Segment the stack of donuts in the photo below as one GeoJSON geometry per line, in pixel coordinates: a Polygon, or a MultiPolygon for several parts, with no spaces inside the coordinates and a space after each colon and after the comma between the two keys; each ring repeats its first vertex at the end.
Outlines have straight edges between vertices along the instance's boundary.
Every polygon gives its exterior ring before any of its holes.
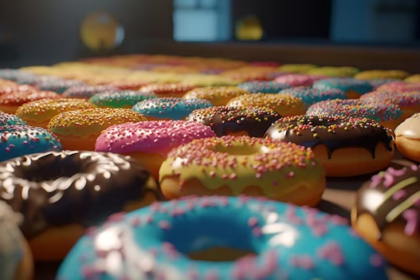
{"type": "Polygon", "coordinates": [[[420,77],[401,71],[374,70],[362,71],[356,68],[237,61],[220,59],[141,55],[130,55],[63,63],[55,65],[0,70],[0,226],[0,279],[31,280],[38,262],[62,262],[56,278],[61,280],[116,279],[137,280],[182,280],[387,279],[388,263],[420,277],[420,168],[420,77]],[[318,211],[317,207],[331,179],[353,180],[359,176],[368,176],[358,190],[350,221],[343,217],[318,211]],[[413,164],[398,169],[390,167],[396,153],[404,155],[413,164]]]}

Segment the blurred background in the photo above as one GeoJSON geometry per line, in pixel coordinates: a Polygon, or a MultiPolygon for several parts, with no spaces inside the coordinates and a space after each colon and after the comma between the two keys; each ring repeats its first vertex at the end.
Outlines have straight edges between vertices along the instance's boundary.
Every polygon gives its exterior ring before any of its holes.
{"type": "Polygon", "coordinates": [[[0,0],[0,67],[17,67],[27,65],[44,65],[90,57],[137,53],[231,58],[249,60],[274,60],[283,63],[310,63],[324,65],[349,65],[362,68],[401,69],[413,72],[420,72],[420,1],[414,0],[219,0],[17,0],[0,0]]]}

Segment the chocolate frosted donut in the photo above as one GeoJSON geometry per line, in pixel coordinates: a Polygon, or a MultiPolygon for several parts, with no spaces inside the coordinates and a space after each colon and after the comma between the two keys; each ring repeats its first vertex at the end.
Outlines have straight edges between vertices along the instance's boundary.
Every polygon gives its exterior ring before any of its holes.
{"type": "Polygon", "coordinates": [[[273,123],[282,117],[276,112],[270,109],[251,107],[232,107],[220,106],[218,107],[212,107],[204,109],[195,110],[187,117],[186,121],[195,121],[211,127],[215,134],[219,137],[226,135],[246,135],[252,137],[263,137],[266,131],[273,123]]]}
{"type": "Polygon", "coordinates": [[[386,128],[371,120],[363,118],[356,118],[333,116],[297,116],[282,118],[271,126],[266,133],[266,137],[287,142],[291,142],[303,146],[313,148],[317,159],[319,159],[326,169],[328,176],[340,177],[345,176],[354,176],[371,173],[379,170],[387,166],[394,153],[393,142],[393,138],[386,128]]]}
{"type": "MultiPolygon", "coordinates": [[[[162,198],[160,191],[148,172],[134,160],[129,157],[110,153],[65,151],[29,155],[13,159],[0,164],[0,199],[8,203],[14,211],[22,213],[25,218],[21,228],[24,235],[31,242],[33,238],[38,239],[38,243],[48,242],[47,247],[53,248],[56,241],[58,248],[66,235],[58,237],[54,240],[44,240],[43,235],[53,228],[57,231],[65,231],[65,226],[78,225],[84,228],[96,225],[106,220],[109,215],[117,212],[128,211],[142,207],[162,198]]],[[[55,259],[57,254],[49,255],[48,250],[39,246],[44,251],[38,252],[30,243],[36,259],[55,259]]],[[[76,233],[70,238],[74,243],[80,236],[76,233]]]]}

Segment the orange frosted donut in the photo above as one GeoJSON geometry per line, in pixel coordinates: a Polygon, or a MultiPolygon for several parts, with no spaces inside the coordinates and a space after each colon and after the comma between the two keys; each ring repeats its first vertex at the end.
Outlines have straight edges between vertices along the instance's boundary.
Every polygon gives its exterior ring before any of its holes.
{"type": "Polygon", "coordinates": [[[141,87],[140,90],[142,92],[147,92],[154,93],[158,98],[169,97],[180,98],[184,96],[185,94],[186,93],[196,88],[196,86],[180,84],[172,83],[167,83],[163,84],[152,84],[145,86],[141,87]]]}
{"type": "Polygon", "coordinates": [[[257,94],[250,94],[239,96],[235,98],[231,99],[227,105],[231,107],[246,107],[250,106],[255,107],[262,107],[271,109],[278,113],[282,116],[292,116],[305,114],[306,108],[301,98],[291,96],[287,94],[269,94],[259,93],[257,94]]]}
{"type": "Polygon", "coordinates": [[[265,196],[271,199],[301,205],[315,205],[319,202],[325,188],[325,169],[315,160],[313,151],[305,147],[270,139],[228,136],[213,138],[198,139],[171,151],[167,159],[160,168],[159,179],[164,197],[171,199],[194,195],[202,196],[209,195],[216,195],[236,196],[242,194],[254,196],[265,196]]]}
{"type": "Polygon", "coordinates": [[[124,123],[145,121],[147,119],[141,114],[128,109],[94,108],[96,109],[87,109],[64,112],[53,117],[48,125],[48,129],[59,138],[64,150],[81,150],[94,151],[96,139],[98,138],[102,131],[111,126],[124,123]]]}
{"type": "Polygon", "coordinates": [[[204,87],[195,89],[186,93],[183,98],[186,99],[204,99],[209,101],[215,106],[225,106],[231,99],[242,95],[249,94],[249,92],[237,87],[223,86],[221,87],[204,87]]]}
{"type": "Polygon", "coordinates": [[[30,102],[23,105],[18,108],[15,115],[19,117],[23,120],[29,125],[37,127],[47,128],[48,124],[52,118],[60,113],[70,111],[81,109],[85,109],[94,108],[92,104],[83,99],[72,99],[63,98],[59,99],[45,99],[37,101],[30,102]]]}
{"type": "Polygon", "coordinates": [[[5,94],[0,97],[0,110],[6,113],[15,114],[16,110],[21,106],[26,103],[38,100],[47,99],[57,99],[61,96],[54,92],[48,91],[19,91],[17,92],[13,92],[5,94]]]}

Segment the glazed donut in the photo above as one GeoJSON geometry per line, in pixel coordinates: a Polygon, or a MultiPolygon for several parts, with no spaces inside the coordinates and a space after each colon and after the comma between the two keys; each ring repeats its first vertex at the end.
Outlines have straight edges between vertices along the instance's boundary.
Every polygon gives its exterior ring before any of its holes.
{"type": "Polygon", "coordinates": [[[298,207],[274,201],[244,197],[227,197],[210,196],[161,203],[123,215],[113,216],[105,224],[86,235],[79,241],[60,267],[57,280],[88,280],[94,276],[97,280],[114,279],[160,279],[183,280],[209,279],[228,280],[253,280],[257,279],[272,280],[284,279],[363,280],[387,280],[386,261],[362,239],[353,233],[346,219],[338,216],[325,214],[315,209],[298,207]],[[109,259],[118,260],[111,266],[106,264],[109,259]]]}
{"type": "Polygon", "coordinates": [[[308,87],[293,87],[295,88],[286,89],[281,91],[280,94],[285,94],[299,98],[301,98],[307,107],[318,102],[334,99],[346,99],[347,97],[345,92],[338,89],[331,89],[321,90],[308,87]]]}
{"type": "Polygon", "coordinates": [[[52,118],[48,125],[48,129],[60,139],[63,149],[68,150],[82,150],[93,151],[94,149],[96,140],[103,130],[113,125],[131,122],[138,122],[147,120],[140,114],[128,109],[119,109],[97,108],[95,109],[88,109],[69,111],[61,113],[52,118]]]}
{"type": "Polygon", "coordinates": [[[302,73],[300,74],[306,73],[313,69],[317,68],[318,66],[310,64],[284,64],[278,68],[278,71],[286,73],[302,73]]]}
{"type": "Polygon", "coordinates": [[[274,82],[284,84],[286,84],[292,87],[297,87],[301,86],[310,87],[312,86],[314,82],[324,79],[329,77],[327,77],[310,75],[300,74],[289,74],[285,75],[282,75],[278,77],[274,80],[274,82]]]}
{"type": "Polygon", "coordinates": [[[243,89],[251,93],[279,93],[280,91],[291,87],[290,85],[282,83],[272,82],[249,82],[238,85],[238,87],[243,89]]]}
{"type": "Polygon", "coordinates": [[[314,75],[326,76],[343,78],[352,77],[358,73],[359,73],[359,69],[352,67],[345,66],[343,67],[336,67],[327,66],[323,67],[320,67],[312,69],[306,72],[307,74],[314,75]]]}
{"type": "Polygon", "coordinates": [[[361,100],[345,100],[335,99],[333,100],[329,100],[316,103],[310,106],[307,111],[306,115],[311,116],[333,116],[333,115],[345,117],[360,118],[366,118],[377,122],[383,126],[391,129],[395,129],[401,121],[402,111],[397,105],[384,103],[365,102],[361,100]]]}
{"type": "Polygon", "coordinates": [[[101,85],[97,85],[99,86],[78,86],[72,87],[63,92],[62,96],[66,98],[73,98],[88,99],[92,97],[93,95],[109,91],[118,91],[119,89],[115,87],[111,86],[101,85]]]}
{"type": "Polygon", "coordinates": [[[411,117],[415,113],[420,112],[420,91],[415,91],[413,92],[404,92],[400,93],[394,92],[374,92],[364,95],[360,99],[367,102],[381,103],[385,103],[389,102],[394,104],[398,106],[402,111],[401,121],[411,117]]]}
{"type": "Polygon", "coordinates": [[[325,170],[315,159],[312,151],[301,146],[276,140],[258,138],[226,136],[219,138],[210,138],[198,139],[171,151],[167,160],[163,162],[159,174],[159,179],[164,196],[168,199],[172,199],[192,195],[210,195],[215,194],[236,196],[242,194],[254,196],[265,196],[274,200],[288,202],[298,205],[315,205],[319,202],[325,188],[325,170]]]}
{"type": "Polygon", "coordinates": [[[14,211],[21,213],[25,217],[21,229],[28,241],[34,255],[35,260],[42,261],[61,260],[67,253],[88,227],[99,225],[110,215],[114,213],[124,211],[128,212],[145,206],[156,200],[160,200],[162,196],[155,182],[147,171],[132,158],[109,153],[63,151],[29,155],[13,159],[0,164],[0,198],[10,205],[14,211]]]}
{"type": "Polygon", "coordinates": [[[406,167],[398,170],[391,168],[374,176],[357,191],[356,204],[352,211],[352,223],[357,232],[382,254],[393,264],[420,277],[420,269],[419,265],[420,259],[419,253],[420,247],[420,234],[419,230],[420,218],[420,210],[419,206],[420,196],[420,174],[418,165],[414,165],[411,167],[406,167]]]}
{"type": "Polygon", "coordinates": [[[236,87],[204,87],[202,88],[198,88],[188,92],[184,95],[183,99],[204,99],[209,101],[215,106],[224,106],[233,98],[237,97],[241,95],[249,94],[249,92],[240,88],[236,87]]]}
{"type": "Polygon", "coordinates": [[[36,153],[51,151],[61,151],[62,146],[58,139],[52,134],[51,134],[46,130],[42,128],[26,126],[19,126],[10,125],[6,126],[0,127],[0,162],[3,161],[20,156],[36,153]]]}
{"type": "Polygon", "coordinates": [[[402,80],[409,76],[409,73],[405,71],[399,70],[370,70],[368,71],[363,71],[357,74],[356,74],[354,78],[363,80],[378,79],[393,79],[402,80]]]}
{"type": "Polygon", "coordinates": [[[420,83],[420,74],[414,74],[416,75],[412,75],[406,78],[404,81],[410,83],[420,83]]]}
{"type": "Polygon", "coordinates": [[[47,128],[48,124],[53,117],[63,112],[71,111],[81,109],[87,109],[95,107],[83,99],[70,99],[62,98],[60,99],[45,99],[34,101],[24,104],[17,109],[15,115],[25,121],[29,125],[37,127],[47,128]]]}
{"type": "Polygon", "coordinates": [[[273,110],[278,113],[282,116],[289,116],[300,115],[305,114],[306,108],[301,98],[294,97],[286,94],[269,94],[259,93],[257,94],[249,94],[240,96],[232,99],[227,105],[229,107],[257,107],[268,108],[273,110]]]}
{"type": "Polygon", "coordinates": [[[9,206],[0,200],[0,279],[9,280],[31,280],[33,275],[33,264],[32,255],[26,241],[20,231],[18,225],[22,222],[22,217],[18,214],[13,212],[9,206]]]}
{"type": "Polygon", "coordinates": [[[196,86],[187,85],[172,83],[167,83],[165,84],[152,84],[145,86],[141,88],[140,89],[141,92],[149,92],[154,93],[157,97],[161,98],[170,97],[175,98],[179,98],[183,97],[186,93],[196,88],[196,86]]]}
{"type": "Polygon", "coordinates": [[[6,113],[15,114],[18,108],[24,104],[30,102],[45,99],[57,99],[61,97],[54,92],[48,91],[20,91],[18,92],[13,92],[5,94],[0,97],[0,110],[6,113]]]}
{"type": "Polygon", "coordinates": [[[266,136],[272,139],[293,143],[313,149],[316,158],[326,171],[326,175],[330,177],[346,177],[357,176],[376,172],[388,166],[394,155],[393,137],[386,128],[371,120],[346,117],[318,116],[297,116],[280,119],[268,130],[266,136]]]}
{"type": "Polygon", "coordinates": [[[49,80],[47,81],[43,81],[37,84],[36,85],[37,88],[43,91],[52,91],[58,93],[56,94],[61,94],[71,87],[82,86],[86,85],[83,82],[75,80],[49,80]]]}
{"type": "Polygon", "coordinates": [[[135,112],[141,113],[149,120],[184,120],[189,114],[195,110],[204,108],[213,107],[213,106],[209,101],[201,99],[193,99],[171,98],[157,98],[145,100],[136,104],[132,109],[135,112]]]}
{"type": "Polygon", "coordinates": [[[115,108],[131,108],[138,103],[142,101],[150,99],[157,98],[155,94],[147,92],[143,92],[127,90],[122,91],[109,91],[93,95],[89,100],[89,102],[97,107],[104,108],[104,107],[115,108]]]}
{"type": "Polygon", "coordinates": [[[0,127],[11,126],[25,126],[27,125],[25,121],[14,115],[9,114],[0,112],[0,127]]]}
{"type": "Polygon", "coordinates": [[[376,91],[393,92],[403,92],[420,91],[420,82],[418,83],[410,83],[399,81],[401,82],[397,82],[387,83],[377,88],[376,91]]]}
{"type": "Polygon", "coordinates": [[[420,112],[407,119],[398,126],[395,130],[396,144],[399,151],[406,157],[410,159],[415,161],[420,162],[420,135],[419,131],[420,125],[420,112]]]}
{"type": "Polygon", "coordinates": [[[167,157],[168,153],[174,148],[192,141],[192,140],[216,136],[210,128],[201,124],[192,122],[176,121],[162,121],[158,122],[152,121],[144,121],[146,122],[130,123],[113,126],[107,129],[98,137],[95,147],[95,151],[115,153],[129,155],[137,160],[150,171],[153,177],[157,180],[159,179],[159,170],[162,163],[167,157]]]}
{"type": "Polygon", "coordinates": [[[347,96],[347,98],[352,99],[359,99],[362,95],[372,91],[373,89],[372,84],[367,81],[354,79],[350,78],[332,78],[330,79],[325,79],[318,81],[314,82],[313,87],[314,89],[323,90],[338,89],[345,92],[347,96]]]}
{"type": "Polygon", "coordinates": [[[270,109],[259,108],[255,107],[244,107],[240,108],[221,106],[204,109],[194,110],[187,118],[186,120],[200,123],[210,127],[218,137],[229,135],[238,136],[243,135],[253,137],[263,137],[267,129],[276,121],[282,117],[276,112],[270,109]]]}

